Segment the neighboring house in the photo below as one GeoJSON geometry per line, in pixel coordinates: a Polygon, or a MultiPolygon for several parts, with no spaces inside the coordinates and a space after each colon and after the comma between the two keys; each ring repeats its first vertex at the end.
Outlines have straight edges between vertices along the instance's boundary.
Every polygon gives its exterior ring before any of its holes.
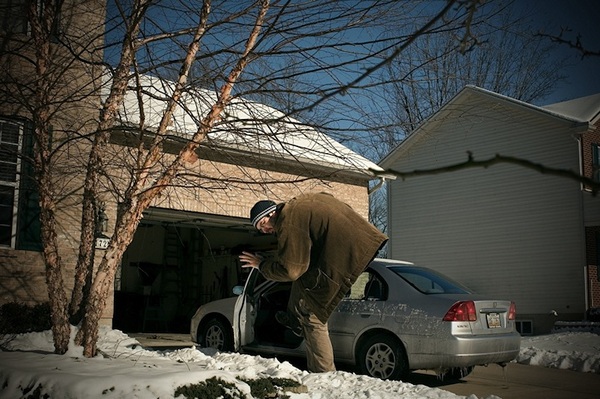
{"type": "MultiPolygon", "coordinates": [[[[484,168],[471,168],[431,175],[395,180],[388,185],[388,230],[390,237],[388,253],[391,258],[405,259],[437,269],[481,293],[516,301],[519,328],[523,334],[549,332],[556,320],[583,320],[587,309],[600,306],[597,259],[600,235],[600,200],[576,180],[544,173],[514,164],[504,163],[484,168]]],[[[598,162],[600,94],[543,107],[539,107],[469,85],[428,119],[379,164],[385,169],[406,172],[444,167],[467,161],[469,151],[475,160],[487,160],[498,154],[522,159],[548,167],[582,173],[598,181],[598,162]]]]}
{"type": "MultiPolygon", "coordinates": [[[[282,202],[304,192],[325,191],[346,202],[367,219],[369,182],[379,167],[314,129],[301,124],[264,105],[236,98],[222,121],[203,143],[176,181],[178,185],[167,189],[144,214],[133,241],[125,253],[114,287],[114,303],[109,303],[101,322],[126,331],[188,331],[190,318],[199,305],[208,301],[231,295],[231,288],[243,281],[245,270],[241,269],[237,256],[241,249],[266,250],[273,248],[273,237],[257,234],[248,219],[250,209],[257,200],[268,198],[282,202]]],[[[0,304],[11,302],[36,303],[46,301],[45,267],[40,249],[38,197],[32,180],[31,165],[18,155],[28,153],[32,147],[33,116],[11,95],[31,84],[32,66],[10,53],[32,52],[28,30],[25,26],[12,36],[2,37],[7,52],[0,57],[1,66],[7,78],[0,81],[0,139],[4,157],[0,162],[0,304]]],[[[80,231],[82,186],[89,147],[87,135],[94,131],[107,81],[97,63],[78,62],[69,51],[63,52],[57,43],[54,54],[63,58],[69,69],[56,72],[58,91],[49,93],[53,98],[52,142],[48,144],[56,154],[52,180],[61,199],[56,210],[60,257],[65,267],[63,274],[69,288],[77,258],[80,231]]],[[[131,91],[127,96],[104,159],[110,179],[103,179],[102,200],[105,204],[106,236],[110,239],[120,199],[135,161],[132,157],[140,119],[137,94],[131,91]]],[[[68,22],[58,33],[73,47],[94,43],[98,50],[85,52],[101,59],[104,1],[91,0],[82,2],[66,1],[61,16],[68,22]]],[[[197,121],[214,99],[214,93],[199,89],[183,97],[184,111],[181,107],[173,118],[162,162],[170,162],[188,135],[196,131],[197,121]]],[[[168,91],[172,84],[142,75],[145,132],[150,138],[166,105],[156,100],[162,89],[168,91]]],[[[100,247],[96,251],[97,259],[104,254],[100,247]]]]}

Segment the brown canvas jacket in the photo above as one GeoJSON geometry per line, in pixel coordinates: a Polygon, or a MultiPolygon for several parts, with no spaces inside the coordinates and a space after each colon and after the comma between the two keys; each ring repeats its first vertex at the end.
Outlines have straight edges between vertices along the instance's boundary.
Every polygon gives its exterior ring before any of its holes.
{"type": "Polygon", "coordinates": [[[349,206],[326,193],[314,193],[299,196],[278,206],[278,217],[275,223],[278,246],[276,257],[265,259],[260,266],[260,270],[267,279],[278,281],[295,281],[302,286],[302,297],[321,321],[325,322],[350,288],[388,238],[349,206]]]}

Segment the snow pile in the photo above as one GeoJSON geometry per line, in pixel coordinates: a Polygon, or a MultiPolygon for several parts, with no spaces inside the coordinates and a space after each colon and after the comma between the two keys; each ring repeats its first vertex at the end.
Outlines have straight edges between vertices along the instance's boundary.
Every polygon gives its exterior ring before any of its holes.
{"type": "MultiPolygon", "coordinates": [[[[52,398],[173,398],[173,393],[177,387],[200,382],[215,377],[235,384],[239,391],[251,398],[249,385],[242,381],[267,377],[292,379],[308,387],[308,393],[287,393],[291,399],[362,398],[394,399],[398,398],[445,399],[465,398],[444,390],[397,381],[385,381],[342,371],[319,374],[312,374],[297,368],[287,362],[255,356],[231,353],[220,353],[210,349],[187,348],[173,351],[146,350],[138,341],[117,330],[102,328],[98,344],[99,356],[90,359],[82,357],[82,348],[73,346],[66,356],[53,355],[52,337],[50,332],[20,334],[4,344],[5,351],[0,352],[0,398],[22,397],[24,391],[42,398],[45,393],[52,398]]],[[[569,333],[523,338],[521,352],[517,360],[521,363],[549,367],[567,368],[578,371],[598,373],[600,360],[600,336],[594,333],[569,333]]],[[[476,399],[476,395],[469,395],[467,399],[476,399]]],[[[493,395],[486,399],[498,398],[493,395]]]]}
{"type": "Polygon", "coordinates": [[[521,350],[516,360],[518,363],[585,372],[600,373],[600,335],[588,332],[565,332],[539,336],[522,338],[521,345],[521,350]]]}

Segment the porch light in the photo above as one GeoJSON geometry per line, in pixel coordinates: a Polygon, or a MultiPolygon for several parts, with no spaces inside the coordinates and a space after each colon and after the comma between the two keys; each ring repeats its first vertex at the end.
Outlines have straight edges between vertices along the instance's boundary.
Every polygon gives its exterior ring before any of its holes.
{"type": "Polygon", "coordinates": [[[98,236],[102,235],[108,231],[108,217],[105,212],[104,205],[101,205],[97,211],[96,220],[96,232],[98,236]]]}
{"type": "Polygon", "coordinates": [[[105,234],[108,230],[108,217],[105,212],[105,207],[103,203],[98,208],[96,212],[96,226],[95,230],[96,236],[95,245],[96,249],[107,249],[111,240],[105,234]]]}

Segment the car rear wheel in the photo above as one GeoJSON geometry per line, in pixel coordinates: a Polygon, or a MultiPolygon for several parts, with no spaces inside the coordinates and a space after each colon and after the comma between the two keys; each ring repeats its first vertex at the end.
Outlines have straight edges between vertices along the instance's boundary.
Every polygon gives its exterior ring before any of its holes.
{"type": "Polygon", "coordinates": [[[216,349],[220,351],[233,351],[233,345],[232,328],[221,320],[216,318],[213,318],[202,324],[198,333],[198,343],[203,347],[216,349]]]}
{"type": "Polygon", "coordinates": [[[379,334],[368,338],[360,344],[357,354],[357,370],[359,373],[386,380],[387,379],[397,380],[406,376],[409,371],[405,352],[402,343],[396,338],[386,334],[379,334]]]}

